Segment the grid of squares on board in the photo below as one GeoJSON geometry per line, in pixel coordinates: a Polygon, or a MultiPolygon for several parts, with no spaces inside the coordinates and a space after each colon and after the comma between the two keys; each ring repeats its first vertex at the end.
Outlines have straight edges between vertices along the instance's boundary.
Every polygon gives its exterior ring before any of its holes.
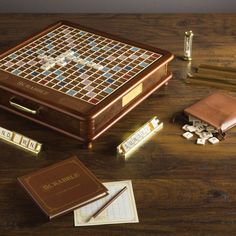
{"type": "Polygon", "coordinates": [[[65,25],[61,25],[55,29],[8,55],[0,60],[0,70],[13,74],[41,85],[95,105],[99,103],[152,64],[159,59],[162,55],[148,50],[117,41],[73,27],[65,25]],[[88,61],[100,66],[99,69],[77,62],[71,61],[67,61],[66,65],[62,66],[56,65],[46,71],[41,68],[42,64],[40,56],[45,55],[55,58],[69,51],[73,51],[75,57],[88,61]]]}

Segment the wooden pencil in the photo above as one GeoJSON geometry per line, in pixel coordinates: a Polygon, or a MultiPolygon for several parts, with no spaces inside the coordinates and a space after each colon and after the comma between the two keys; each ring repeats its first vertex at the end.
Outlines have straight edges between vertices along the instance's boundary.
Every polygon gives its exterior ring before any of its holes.
{"type": "Polygon", "coordinates": [[[124,192],[127,190],[127,186],[126,186],[119,191],[107,202],[99,209],[88,219],[88,223],[91,219],[97,218],[96,217],[102,212],[111,204],[124,192]]]}

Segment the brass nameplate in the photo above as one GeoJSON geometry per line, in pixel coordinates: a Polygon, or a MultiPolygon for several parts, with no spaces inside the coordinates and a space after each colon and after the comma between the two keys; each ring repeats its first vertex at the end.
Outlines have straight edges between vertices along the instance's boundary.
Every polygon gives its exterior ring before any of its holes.
{"type": "Polygon", "coordinates": [[[18,133],[14,132],[11,131],[4,128],[0,127],[0,141],[1,139],[9,143],[26,150],[31,152],[35,154],[37,154],[41,151],[42,145],[36,141],[26,137],[18,133]]]}
{"type": "Polygon", "coordinates": [[[140,84],[133,89],[127,94],[122,98],[122,107],[123,107],[133,100],[136,97],[140,94],[142,93],[143,89],[142,83],[140,84]]]}

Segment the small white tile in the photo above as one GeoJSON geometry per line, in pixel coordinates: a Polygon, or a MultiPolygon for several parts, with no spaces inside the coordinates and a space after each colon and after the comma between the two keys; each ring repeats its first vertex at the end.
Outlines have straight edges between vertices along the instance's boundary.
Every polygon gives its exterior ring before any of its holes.
{"type": "Polygon", "coordinates": [[[187,124],[185,124],[182,128],[183,130],[188,131],[188,129],[189,125],[187,124]]]}
{"type": "Polygon", "coordinates": [[[217,137],[213,137],[207,140],[212,144],[216,144],[219,143],[219,139],[215,138],[217,137]]]}
{"type": "Polygon", "coordinates": [[[97,64],[93,66],[94,69],[99,70],[99,65],[97,64]]]}
{"type": "Polygon", "coordinates": [[[215,128],[212,126],[207,126],[206,129],[207,131],[215,133],[216,132],[217,132],[216,128],[215,128]]]}
{"type": "Polygon", "coordinates": [[[21,142],[21,146],[26,147],[27,147],[30,139],[24,136],[23,135],[21,142]]]}
{"type": "Polygon", "coordinates": [[[189,115],[189,122],[197,121],[201,121],[200,120],[193,116],[189,115]]]}
{"type": "Polygon", "coordinates": [[[48,63],[46,63],[44,64],[40,67],[42,70],[49,70],[52,66],[52,64],[48,63]]]}
{"type": "Polygon", "coordinates": [[[66,51],[65,54],[69,56],[72,56],[76,53],[74,51],[70,50],[66,51]]]}
{"type": "Polygon", "coordinates": [[[55,63],[59,66],[63,66],[62,67],[67,65],[67,62],[65,61],[58,61],[55,63]]]}
{"type": "Polygon", "coordinates": [[[14,133],[6,129],[2,128],[0,128],[0,136],[5,139],[10,140],[12,139],[13,134],[14,133]]]}
{"type": "Polygon", "coordinates": [[[197,133],[198,132],[201,132],[205,130],[205,127],[202,125],[198,125],[196,128],[197,133]]]}
{"type": "Polygon", "coordinates": [[[202,132],[203,136],[206,138],[212,138],[213,136],[214,135],[210,132],[202,132]]]}
{"type": "Polygon", "coordinates": [[[47,62],[54,60],[55,59],[51,56],[45,56],[43,59],[47,62]]]}
{"type": "Polygon", "coordinates": [[[97,66],[97,63],[93,62],[91,62],[92,66],[93,67],[97,66]]]}
{"type": "Polygon", "coordinates": [[[40,60],[45,58],[45,55],[44,54],[40,54],[36,57],[39,59],[40,59],[40,60]]]}
{"type": "Polygon", "coordinates": [[[193,134],[189,132],[185,132],[182,136],[187,139],[189,139],[193,137],[193,134]]]}
{"type": "Polygon", "coordinates": [[[52,60],[48,61],[48,63],[50,66],[50,68],[54,67],[56,64],[55,60],[52,60]]]}
{"type": "Polygon", "coordinates": [[[35,150],[37,146],[37,142],[33,140],[29,140],[28,147],[29,149],[34,150],[35,150]]]}
{"type": "Polygon", "coordinates": [[[47,63],[49,63],[52,67],[55,66],[56,62],[56,60],[54,59],[50,59],[50,61],[49,59],[47,63]]]}
{"type": "Polygon", "coordinates": [[[201,121],[199,120],[193,120],[193,126],[196,127],[200,125],[201,123],[201,121]]]}
{"type": "Polygon", "coordinates": [[[202,132],[200,132],[196,131],[195,133],[198,137],[202,138],[202,132]]]}
{"type": "Polygon", "coordinates": [[[64,61],[65,60],[65,56],[61,55],[58,56],[54,59],[57,61],[64,61]]]}
{"type": "Polygon", "coordinates": [[[71,61],[75,59],[76,57],[73,55],[68,55],[67,54],[66,59],[71,61]]]}
{"type": "Polygon", "coordinates": [[[195,132],[196,131],[196,127],[192,126],[188,126],[188,131],[191,132],[195,132]]]}
{"type": "Polygon", "coordinates": [[[23,136],[17,133],[14,133],[13,140],[14,143],[19,144],[20,144],[22,137],[23,136]]]}
{"type": "Polygon", "coordinates": [[[202,138],[204,139],[201,138],[198,138],[197,140],[197,144],[200,145],[205,145],[206,139],[202,138]]]}
{"type": "Polygon", "coordinates": [[[4,135],[2,131],[3,130],[4,130],[1,126],[0,128],[0,137],[4,137],[4,135]]]}
{"type": "Polygon", "coordinates": [[[80,60],[82,61],[78,62],[83,65],[85,65],[89,63],[90,62],[83,59],[80,60]]]}
{"type": "Polygon", "coordinates": [[[199,138],[204,139],[209,139],[201,132],[197,132],[199,137],[199,138]]]}
{"type": "Polygon", "coordinates": [[[97,69],[100,70],[102,70],[104,67],[105,66],[99,65],[98,65],[97,69]]]}
{"type": "Polygon", "coordinates": [[[92,63],[88,63],[85,65],[91,68],[93,67],[93,64],[92,63]]]}
{"type": "Polygon", "coordinates": [[[208,124],[204,122],[202,122],[202,125],[206,127],[209,125],[210,124],[208,124]]]}
{"type": "Polygon", "coordinates": [[[78,57],[74,57],[73,61],[76,63],[79,63],[81,59],[78,57]]]}

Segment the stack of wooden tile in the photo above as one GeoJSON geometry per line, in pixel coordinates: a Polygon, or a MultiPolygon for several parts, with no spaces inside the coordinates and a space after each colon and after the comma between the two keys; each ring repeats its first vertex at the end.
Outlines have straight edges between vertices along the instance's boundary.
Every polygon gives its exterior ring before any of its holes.
{"type": "Polygon", "coordinates": [[[187,83],[191,83],[203,85],[211,86],[223,89],[234,90],[236,91],[236,68],[217,66],[215,66],[202,64],[198,67],[197,72],[192,74],[188,74],[188,76],[186,80],[187,83]]]}

